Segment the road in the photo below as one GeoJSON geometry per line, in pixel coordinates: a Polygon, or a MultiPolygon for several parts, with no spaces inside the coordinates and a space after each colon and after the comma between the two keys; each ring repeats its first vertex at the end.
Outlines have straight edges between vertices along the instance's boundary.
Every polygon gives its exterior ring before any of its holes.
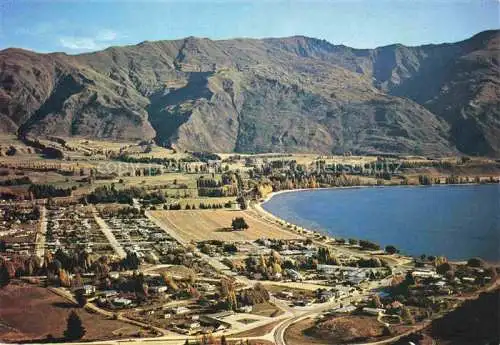
{"type": "Polygon", "coordinates": [[[40,218],[39,222],[40,224],[40,228],[36,235],[35,246],[35,255],[41,259],[43,263],[43,261],[45,253],[45,248],[47,228],[47,220],[46,215],[47,211],[45,206],[41,205],[43,206],[40,206],[40,218]]]}
{"type": "Polygon", "coordinates": [[[286,330],[292,325],[304,319],[315,316],[326,310],[333,309],[338,307],[342,304],[351,304],[354,300],[359,300],[365,296],[363,295],[356,295],[347,297],[341,300],[324,303],[319,306],[317,306],[297,312],[295,316],[285,321],[279,325],[274,329],[274,341],[276,345],[286,345],[285,336],[286,330]]]}
{"type": "Polygon", "coordinates": [[[94,205],[92,205],[92,213],[95,220],[98,225],[105,236],[115,252],[120,258],[124,258],[127,256],[125,251],[121,245],[119,243],[113,234],[111,230],[104,220],[100,217],[94,205]]]}
{"type": "MultiPolygon", "coordinates": [[[[152,325],[127,318],[120,313],[116,313],[105,310],[99,307],[90,301],[85,305],[85,309],[91,312],[100,314],[108,318],[114,318],[116,314],[116,320],[122,321],[140,327],[147,329],[150,329],[155,331],[163,336],[172,336],[172,333],[168,332],[168,331],[161,328],[152,326],[152,325]]],[[[60,288],[50,287],[49,290],[73,304],[78,305],[78,303],[72,294],[64,288],[60,288]]]]}
{"type": "MultiPolygon", "coordinates": [[[[177,232],[171,229],[166,225],[151,215],[149,211],[146,211],[145,214],[147,218],[153,222],[153,223],[164,231],[172,238],[185,247],[191,244],[180,236],[179,236],[177,232]]],[[[229,267],[223,264],[218,260],[207,255],[201,252],[195,247],[194,251],[197,255],[206,261],[217,271],[230,271],[229,267]]]]}

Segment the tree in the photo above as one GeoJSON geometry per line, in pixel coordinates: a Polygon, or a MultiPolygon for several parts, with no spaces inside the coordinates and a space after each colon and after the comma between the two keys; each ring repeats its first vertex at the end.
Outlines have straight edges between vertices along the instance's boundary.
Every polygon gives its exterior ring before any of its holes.
{"type": "Polygon", "coordinates": [[[70,287],[71,285],[71,281],[69,276],[67,272],[63,269],[62,268],[59,272],[59,277],[60,285],[64,287],[70,287]]]}
{"type": "Polygon", "coordinates": [[[72,311],[69,316],[67,320],[67,327],[64,333],[65,338],[69,340],[79,340],[85,335],[86,331],[82,324],[82,322],[80,318],[75,311],[72,311]]]}
{"type": "Polygon", "coordinates": [[[359,245],[363,248],[361,249],[368,250],[379,250],[380,248],[381,247],[377,244],[367,240],[359,240],[359,245]]]}
{"type": "Polygon", "coordinates": [[[482,259],[478,258],[472,258],[467,261],[467,265],[470,267],[484,267],[485,265],[484,261],[482,259]]]}
{"type": "Polygon", "coordinates": [[[87,296],[86,298],[84,289],[79,289],[75,291],[75,298],[80,308],[83,308],[87,303],[87,296]]]}
{"type": "Polygon", "coordinates": [[[447,274],[445,273],[452,270],[452,266],[449,263],[445,262],[436,267],[436,272],[442,275],[443,275],[447,274]]]}
{"type": "Polygon", "coordinates": [[[0,288],[7,286],[10,282],[10,275],[8,270],[5,264],[0,264],[0,288]]]}
{"type": "Polygon", "coordinates": [[[240,205],[240,209],[242,210],[246,210],[247,208],[247,206],[245,198],[242,196],[241,196],[237,198],[236,201],[240,205]]]}
{"type": "Polygon", "coordinates": [[[402,317],[405,322],[409,324],[414,324],[415,322],[415,320],[409,308],[405,307],[404,307],[402,311],[402,317]]]}
{"type": "Polygon", "coordinates": [[[385,251],[389,254],[395,254],[399,252],[396,247],[392,245],[389,245],[385,247],[385,251]]]}
{"type": "Polygon", "coordinates": [[[419,178],[419,183],[422,185],[430,185],[432,184],[432,180],[429,176],[425,175],[420,175],[419,178]]]}
{"type": "Polygon", "coordinates": [[[442,256],[438,256],[434,258],[434,265],[435,267],[439,267],[441,265],[445,263],[447,263],[447,261],[448,261],[446,257],[442,256]]]}
{"type": "Polygon", "coordinates": [[[242,217],[237,217],[232,220],[232,229],[235,230],[241,230],[248,229],[249,227],[244,218],[242,217]]]}
{"type": "Polygon", "coordinates": [[[382,305],[379,295],[373,295],[371,302],[371,306],[375,308],[381,308],[383,307],[383,303],[382,305]]]}

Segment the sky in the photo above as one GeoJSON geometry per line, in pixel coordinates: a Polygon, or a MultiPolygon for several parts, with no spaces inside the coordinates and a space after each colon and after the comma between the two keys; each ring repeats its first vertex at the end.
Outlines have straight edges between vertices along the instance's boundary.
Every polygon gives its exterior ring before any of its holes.
{"type": "Polygon", "coordinates": [[[67,1],[57,0],[0,0],[0,48],[17,47],[42,52],[62,51],[71,54],[100,50],[110,46],[134,44],[144,41],[176,39],[192,36],[222,39],[241,37],[257,38],[302,35],[325,39],[334,44],[342,44],[357,48],[371,48],[396,43],[411,45],[461,41],[481,31],[500,28],[500,0],[317,0],[294,1],[260,0],[247,1],[237,0],[172,1],[106,0],[67,1]]]}

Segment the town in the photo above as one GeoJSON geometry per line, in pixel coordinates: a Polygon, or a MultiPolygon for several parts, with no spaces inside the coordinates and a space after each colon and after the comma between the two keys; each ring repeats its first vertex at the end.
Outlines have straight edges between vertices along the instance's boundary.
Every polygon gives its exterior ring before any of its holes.
{"type": "MultiPolygon", "coordinates": [[[[14,318],[13,305],[33,302],[23,300],[31,295],[51,296],[52,304],[39,307],[49,313],[60,303],[73,311],[59,326],[60,332],[44,330],[6,333],[1,341],[91,341],[141,338],[183,344],[247,343],[256,344],[303,344],[302,334],[334,343],[371,342],[399,339],[416,334],[431,323],[497,286],[498,268],[478,258],[462,262],[449,262],[445,257],[428,255],[409,257],[391,245],[385,247],[361,238],[336,238],[282,220],[264,210],[260,204],[273,193],[293,189],[359,186],[498,183],[498,177],[478,174],[456,175],[449,171],[472,171],[482,165],[497,166],[496,162],[465,159],[445,160],[397,157],[290,155],[245,155],[172,152],[149,143],[107,146],[101,143],[85,141],[62,144],[60,140],[40,144],[59,151],[58,159],[31,159],[38,153],[27,151],[1,161],[2,192],[0,235],[0,302],[7,307],[0,310],[0,319],[14,318]],[[430,168],[447,173],[429,175],[430,168]]],[[[26,318],[37,317],[27,312],[26,318]]]]}

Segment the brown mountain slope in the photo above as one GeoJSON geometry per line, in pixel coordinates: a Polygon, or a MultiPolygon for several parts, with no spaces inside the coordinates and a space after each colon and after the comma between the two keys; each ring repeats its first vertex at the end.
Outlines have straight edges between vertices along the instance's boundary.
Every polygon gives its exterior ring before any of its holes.
{"type": "Polygon", "coordinates": [[[71,56],[63,54],[39,54],[17,49],[0,51],[0,131],[36,136],[42,135],[81,136],[105,138],[145,139],[154,138],[160,143],[190,150],[253,152],[279,151],[330,152],[449,154],[458,150],[473,154],[500,155],[498,100],[498,31],[483,33],[460,43],[417,47],[391,46],[368,50],[359,50],[301,36],[278,39],[241,39],[218,41],[194,38],[172,41],[144,42],[135,46],[115,47],[94,53],[71,56]]]}

